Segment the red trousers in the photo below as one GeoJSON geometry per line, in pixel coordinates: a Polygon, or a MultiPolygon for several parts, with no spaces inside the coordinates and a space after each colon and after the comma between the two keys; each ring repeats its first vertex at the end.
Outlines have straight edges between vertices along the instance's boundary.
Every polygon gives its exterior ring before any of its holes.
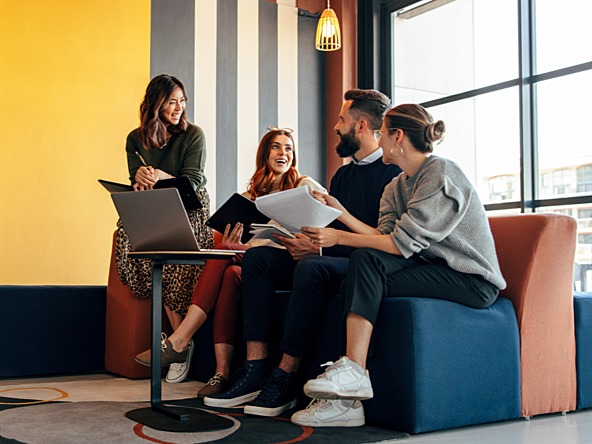
{"type": "MultiPolygon", "coordinates": [[[[228,260],[220,260],[216,259],[206,261],[203,271],[193,292],[192,303],[202,309],[209,316],[212,312],[213,344],[221,343],[236,344],[237,331],[241,307],[242,286],[241,271],[242,254],[239,254],[228,260]]],[[[243,244],[221,243],[215,245],[215,249],[236,250],[246,250],[250,247],[243,244]]]]}

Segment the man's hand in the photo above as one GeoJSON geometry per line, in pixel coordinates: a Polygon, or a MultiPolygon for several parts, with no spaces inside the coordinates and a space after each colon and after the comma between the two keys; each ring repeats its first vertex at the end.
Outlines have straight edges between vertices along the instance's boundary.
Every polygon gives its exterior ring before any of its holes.
{"type": "Polygon", "coordinates": [[[320,250],[317,246],[313,245],[308,237],[299,233],[295,233],[296,239],[289,238],[281,235],[272,235],[276,238],[277,242],[286,247],[296,262],[310,255],[319,255],[320,250]]]}

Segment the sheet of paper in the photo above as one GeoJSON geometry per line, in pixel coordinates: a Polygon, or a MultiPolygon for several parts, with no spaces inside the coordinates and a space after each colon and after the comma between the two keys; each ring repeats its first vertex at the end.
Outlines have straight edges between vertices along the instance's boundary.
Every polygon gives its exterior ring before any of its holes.
{"type": "Polygon", "coordinates": [[[252,224],[251,227],[254,228],[248,232],[253,234],[252,240],[257,239],[261,240],[264,239],[270,240],[276,243],[278,243],[277,239],[273,236],[274,234],[292,238],[296,238],[296,236],[284,228],[276,225],[270,224],[252,224]]]}
{"type": "Polygon", "coordinates": [[[257,198],[255,202],[258,210],[292,232],[299,233],[302,226],[317,227],[325,227],[330,223],[341,215],[341,211],[335,209],[327,206],[315,199],[310,193],[307,187],[299,187],[293,189],[271,194],[257,198]]]}
{"type": "Polygon", "coordinates": [[[273,233],[279,234],[288,237],[292,238],[296,238],[293,233],[292,233],[283,227],[273,224],[260,224],[254,223],[250,225],[252,229],[250,233],[256,234],[265,232],[269,232],[269,237],[273,233]]]}

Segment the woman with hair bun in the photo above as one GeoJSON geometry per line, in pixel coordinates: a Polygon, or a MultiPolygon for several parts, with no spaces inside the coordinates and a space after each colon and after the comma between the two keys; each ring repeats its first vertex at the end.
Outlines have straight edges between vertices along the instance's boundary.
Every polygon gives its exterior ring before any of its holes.
{"type": "Polygon", "coordinates": [[[293,415],[292,423],[310,426],[354,426],[364,424],[364,414],[360,400],[373,398],[373,391],[366,365],[369,343],[382,298],[389,297],[422,297],[448,300],[475,308],[485,308],[491,305],[506,284],[500,270],[487,217],[476,191],[462,171],[454,162],[431,154],[434,143],[441,140],[445,131],[444,121],[435,121],[421,105],[403,104],[392,109],[384,116],[379,142],[383,149],[383,162],[396,164],[404,171],[386,186],[381,200],[378,227],[374,229],[355,218],[332,196],[315,193],[318,199],[344,212],[339,219],[353,231],[349,232],[327,228],[302,228],[317,246],[329,247],[337,244],[358,247],[351,255],[347,276],[341,292],[345,302],[346,334],[346,354],[317,378],[308,381],[304,388],[305,394],[315,399],[308,408],[293,415]],[[338,423],[323,420],[327,411],[340,412],[342,420],[338,423]]]}

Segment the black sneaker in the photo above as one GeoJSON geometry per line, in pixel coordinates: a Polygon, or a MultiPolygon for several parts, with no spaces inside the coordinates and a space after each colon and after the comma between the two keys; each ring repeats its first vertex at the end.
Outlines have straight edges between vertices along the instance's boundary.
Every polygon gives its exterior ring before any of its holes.
{"type": "Polygon", "coordinates": [[[285,411],[291,409],[296,405],[295,386],[295,382],[293,374],[286,372],[279,368],[275,368],[270,379],[266,381],[259,395],[252,401],[245,405],[244,410],[245,414],[249,414],[270,417],[279,415],[285,411]]]}
{"type": "Polygon", "coordinates": [[[204,405],[214,407],[234,407],[250,401],[256,398],[260,391],[262,383],[267,375],[267,359],[260,360],[246,360],[242,368],[238,371],[234,380],[230,388],[223,392],[218,394],[212,394],[204,398],[204,405]]]}

